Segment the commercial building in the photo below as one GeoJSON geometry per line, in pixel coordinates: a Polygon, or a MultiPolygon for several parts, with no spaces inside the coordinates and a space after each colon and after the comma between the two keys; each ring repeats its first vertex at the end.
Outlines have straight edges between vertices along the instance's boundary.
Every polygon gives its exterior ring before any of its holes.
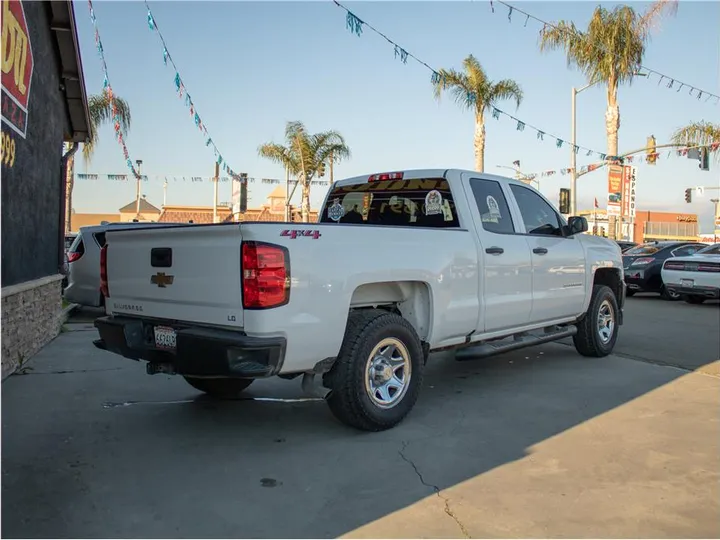
{"type": "MultiPolygon", "coordinates": [[[[634,223],[625,222],[618,226],[619,235],[617,239],[627,239],[639,243],[658,240],[693,241],[698,241],[699,230],[697,214],[689,213],[684,213],[637,210],[634,223]]],[[[577,213],[587,218],[589,225],[589,232],[599,235],[608,236],[609,219],[606,210],[584,210],[577,213]]]]}
{"type": "Polygon", "coordinates": [[[2,379],[6,377],[58,334],[61,305],[61,273],[64,263],[65,177],[68,154],[77,151],[78,144],[87,140],[89,132],[88,105],[72,1],[2,0],[2,187],[1,247],[2,253],[2,379]],[[70,152],[63,154],[64,143],[69,143],[70,152]]]}

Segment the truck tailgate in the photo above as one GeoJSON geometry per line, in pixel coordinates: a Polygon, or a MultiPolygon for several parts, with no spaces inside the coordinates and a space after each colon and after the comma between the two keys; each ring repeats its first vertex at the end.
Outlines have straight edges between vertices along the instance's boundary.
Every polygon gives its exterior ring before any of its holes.
{"type": "Polygon", "coordinates": [[[107,313],[134,315],[180,321],[196,321],[208,324],[241,327],[243,322],[241,272],[241,232],[239,224],[221,224],[212,226],[190,226],[113,231],[107,233],[107,259],[109,296],[106,300],[107,313]]]}

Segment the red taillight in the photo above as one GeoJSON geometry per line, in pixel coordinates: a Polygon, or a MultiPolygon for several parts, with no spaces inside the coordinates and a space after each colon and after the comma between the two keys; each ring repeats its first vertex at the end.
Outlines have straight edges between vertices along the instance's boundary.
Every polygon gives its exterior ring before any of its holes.
{"type": "Polygon", "coordinates": [[[289,257],[285,247],[257,242],[242,242],[242,275],[243,305],[244,309],[264,309],[281,306],[287,303],[289,299],[290,287],[289,257]]]}
{"type": "Polygon", "coordinates": [[[391,172],[393,173],[388,173],[374,174],[369,176],[368,182],[378,181],[399,180],[403,180],[404,172],[391,172]]]}
{"type": "Polygon", "coordinates": [[[651,257],[647,257],[643,258],[640,258],[636,259],[632,262],[631,266],[642,266],[647,265],[653,262],[655,259],[651,257]]]}
{"type": "Polygon", "coordinates": [[[70,252],[72,253],[68,253],[67,258],[68,263],[70,263],[74,262],[78,260],[82,257],[83,253],[79,252],[70,252]]]}
{"type": "Polygon", "coordinates": [[[684,270],[685,266],[684,262],[669,261],[665,263],[664,268],[668,270],[684,270]]]}
{"type": "Polygon", "coordinates": [[[720,272],[720,265],[715,265],[711,263],[709,264],[699,264],[697,268],[698,271],[711,272],[720,272]]]}
{"type": "Polygon", "coordinates": [[[100,290],[102,295],[106,298],[110,298],[109,291],[108,283],[107,264],[107,255],[108,245],[106,244],[101,248],[100,255],[100,290]]]}

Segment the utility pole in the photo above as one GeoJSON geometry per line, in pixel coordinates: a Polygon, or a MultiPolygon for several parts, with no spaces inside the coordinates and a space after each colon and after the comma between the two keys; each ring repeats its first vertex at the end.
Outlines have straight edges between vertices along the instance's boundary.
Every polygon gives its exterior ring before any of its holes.
{"type": "Polygon", "coordinates": [[[717,232],[720,227],[720,216],[718,213],[718,204],[720,203],[720,199],[716,198],[709,201],[714,204],[713,227],[713,232],[714,242],[718,242],[717,232]]]}
{"type": "Polygon", "coordinates": [[[334,182],[334,174],[333,170],[334,164],[334,156],[332,152],[331,152],[330,156],[329,171],[330,181],[330,185],[332,186],[334,182]]]}
{"type": "Polygon", "coordinates": [[[215,162],[214,183],[214,191],[213,214],[213,223],[218,223],[218,195],[219,173],[219,162],[215,162]]]}
{"type": "Polygon", "coordinates": [[[570,164],[571,181],[570,190],[570,215],[576,215],[577,207],[576,208],[577,182],[577,156],[575,151],[576,141],[576,97],[579,92],[574,86],[571,90],[571,138],[570,153],[571,151],[570,164]]]}
{"type": "Polygon", "coordinates": [[[290,201],[290,185],[289,170],[286,166],[285,169],[286,197],[285,204],[285,222],[291,222],[290,201]]]}
{"type": "Polygon", "coordinates": [[[165,178],[163,185],[163,209],[166,205],[167,187],[168,185],[167,178],[165,178]]]}
{"type": "Polygon", "coordinates": [[[136,190],[136,219],[140,220],[140,211],[141,189],[141,180],[142,182],[141,168],[143,161],[139,159],[136,162],[137,169],[136,190]]]}

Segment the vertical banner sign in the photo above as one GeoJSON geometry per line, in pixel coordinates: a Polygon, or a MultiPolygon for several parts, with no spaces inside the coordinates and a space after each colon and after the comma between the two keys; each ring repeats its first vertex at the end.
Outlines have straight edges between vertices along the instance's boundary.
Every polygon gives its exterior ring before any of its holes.
{"type": "Polygon", "coordinates": [[[623,173],[623,167],[615,165],[610,165],[608,168],[608,184],[607,207],[607,214],[608,216],[612,215],[619,216],[621,212],[623,173]]]}
{"type": "Polygon", "coordinates": [[[630,170],[629,173],[629,201],[628,206],[629,210],[627,213],[633,220],[636,216],[636,181],[637,167],[631,166],[625,167],[630,170]]]}
{"type": "Polygon", "coordinates": [[[631,210],[630,206],[631,200],[631,184],[632,166],[623,166],[622,183],[621,187],[622,191],[621,204],[621,214],[624,216],[631,216],[631,210]]]}
{"type": "Polygon", "coordinates": [[[2,0],[1,60],[1,96],[2,121],[24,139],[27,133],[28,111],[31,84],[34,65],[33,56],[22,0],[2,0]]]}

